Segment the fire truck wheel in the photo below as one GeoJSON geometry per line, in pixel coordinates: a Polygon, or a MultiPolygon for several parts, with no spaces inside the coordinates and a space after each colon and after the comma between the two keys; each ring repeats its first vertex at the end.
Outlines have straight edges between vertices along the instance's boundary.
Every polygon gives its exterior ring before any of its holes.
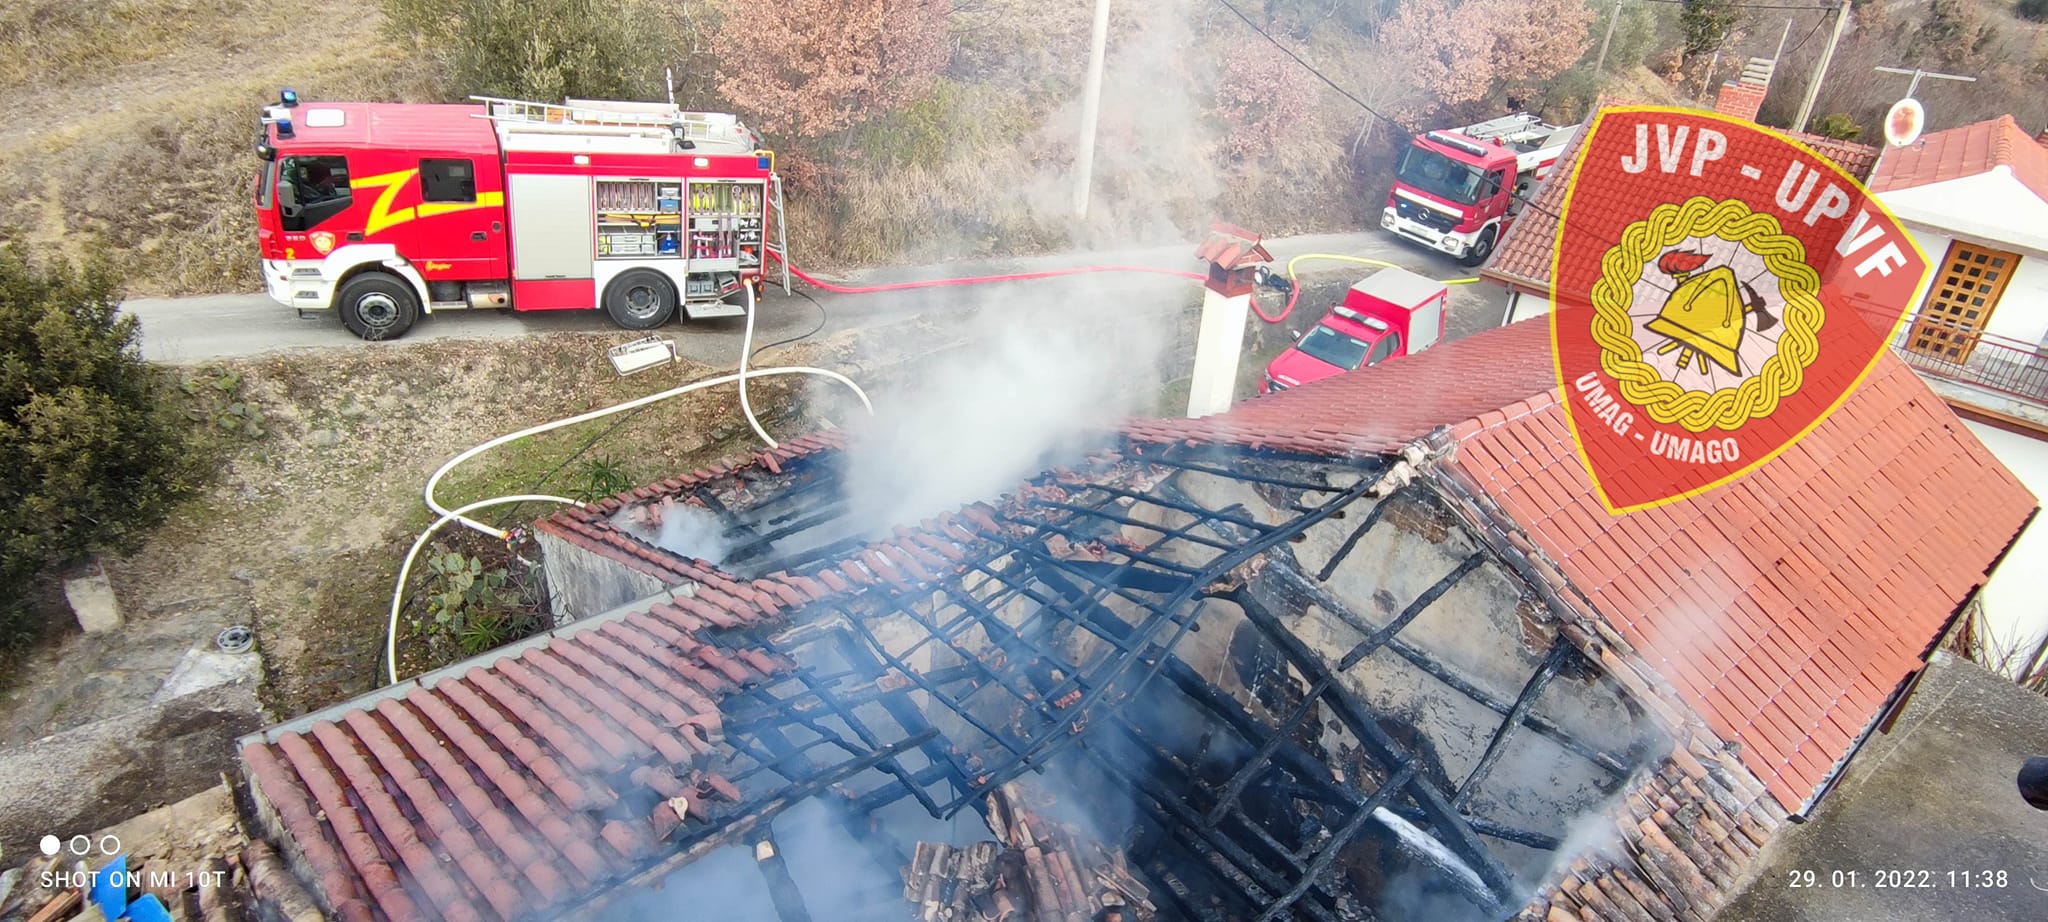
{"type": "Polygon", "coordinates": [[[1468,250],[1467,255],[1459,260],[1461,266],[1472,267],[1482,265],[1491,254],[1494,248],[1496,240],[1496,229],[1487,227],[1468,250]]]}
{"type": "Polygon", "coordinates": [[[340,317],[345,327],[364,340],[385,340],[399,338],[413,325],[419,314],[418,300],[414,292],[404,280],[382,272],[369,272],[354,277],[342,286],[337,299],[340,317]]]}
{"type": "Polygon", "coordinates": [[[669,321],[676,311],[677,297],[674,287],[664,275],[651,269],[633,269],[621,274],[607,288],[604,299],[604,309],[620,327],[632,330],[644,330],[656,328],[669,321]]]}

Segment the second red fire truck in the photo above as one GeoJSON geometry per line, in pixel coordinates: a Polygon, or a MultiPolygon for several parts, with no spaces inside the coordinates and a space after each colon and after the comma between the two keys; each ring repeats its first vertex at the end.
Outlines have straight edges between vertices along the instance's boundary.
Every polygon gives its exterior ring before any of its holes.
{"type": "Polygon", "coordinates": [[[1454,129],[1426,132],[1414,138],[1397,165],[1396,180],[1384,207],[1381,224],[1388,230],[1458,259],[1466,267],[1483,263],[1506,232],[1520,198],[1545,177],[1578,127],[1550,125],[1530,114],[1517,114],[1454,129]]]}
{"type": "Polygon", "coordinates": [[[334,310],[348,329],[365,340],[401,337],[423,313],[460,309],[602,309],[628,330],[652,329],[681,313],[693,319],[741,314],[733,298],[744,284],[762,285],[772,271],[787,289],[786,265],[768,266],[786,253],[779,177],[761,138],[732,115],[683,111],[669,104],[570,100],[561,105],[477,97],[474,106],[304,102],[289,91],[265,111],[258,151],[264,162],[254,193],[263,276],[270,297],[303,313],[334,310]]]}

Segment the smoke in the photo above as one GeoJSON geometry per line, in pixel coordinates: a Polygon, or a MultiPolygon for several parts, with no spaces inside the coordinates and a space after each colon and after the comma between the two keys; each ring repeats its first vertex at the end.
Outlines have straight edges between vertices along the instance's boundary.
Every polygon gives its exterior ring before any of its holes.
{"type": "Polygon", "coordinates": [[[712,565],[721,564],[731,548],[722,523],[713,512],[667,499],[660,503],[622,509],[611,518],[614,526],[640,540],[681,556],[698,559],[712,565]]]}
{"type": "MultiPolygon", "coordinates": [[[[1037,283],[994,305],[966,324],[963,346],[914,366],[916,377],[877,401],[877,416],[854,427],[845,485],[851,518],[868,534],[976,502],[993,500],[1050,466],[1072,461],[1102,441],[1119,420],[1146,405],[1155,396],[1158,364],[1166,336],[1146,296],[1079,283],[1052,285],[1037,283]]],[[[1159,295],[1167,305],[1186,304],[1187,291],[1176,283],[1159,295]]]]}

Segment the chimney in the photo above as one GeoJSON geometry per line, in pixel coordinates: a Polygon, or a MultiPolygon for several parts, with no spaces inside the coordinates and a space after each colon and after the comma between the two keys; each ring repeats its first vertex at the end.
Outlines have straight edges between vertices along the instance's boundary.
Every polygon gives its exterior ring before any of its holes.
{"type": "Polygon", "coordinates": [[[1259,235],[1218,221],[1195,255],[1209,264],[1190,389],[1187,416],[1191,419],[1225,411],[1234,403],[1236,379],[1256,267],[1271,261],[1271,255],[1261,245],[1259,235]]]}
{"type": "Polygon", "coordinates": [[[1766,86],[1748,82],[1732,82],[1722,84],[1714,106],[1716,112],[1754,122],[1766,95],[1766,86]]]}

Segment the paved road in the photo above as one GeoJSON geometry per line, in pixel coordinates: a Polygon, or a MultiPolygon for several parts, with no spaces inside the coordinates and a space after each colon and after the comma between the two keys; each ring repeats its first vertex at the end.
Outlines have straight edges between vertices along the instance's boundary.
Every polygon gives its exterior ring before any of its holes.
{"type": "MultiPolygon", "coordinates": [[[[467,311],[427,317],[396,343],[365,344],[347,332],[332,313],[302,319],[260,294],[227,294],[167,299],[134,299],[122,306],[142,322],[142,350],[146,359],[169,364],[194,364],[216,359],[333,348],[376,348],[435,339],[491,339],[549,332],[606,332],[618,329],[599,311],[527,312],[467,311]]],[[[813,294],[827,310],[828,331],[905,320],[933,313],[1025,309],[1036,299],[1098,298],[1103,304],[1154,303],[1177,288],[1190,292],[1183,305],[1195,305],[1193,282],[1171,276],[1122,274],[1086,276],[1071,280],[1008,283],[861,295],[813,294]]],[[[1099,264],[1137,265],[1192,270],[1200,268],[1187,245],[1104,253],[1079,253],[868,271],[826,281],[865,284],[1031,271],[1099,264]]],[[[1402,243],[1380,231],[1288,237],[1266,242],[1279,264],[1302,253],[1336,253],[1387,260],[1433,277],[1446,279],[1471,275],[1447,258],[1402,243]]],[[[738,317],[669,326],[682,350],[691,358],[721,364],[731,360],[743,328],[738,317]]],[[[1454,287],[1449,323],[1452,338],[1497,324],[1505,295],[1490,283],[1454,287]]],[[[761,310],[757,343],[808,331],[818,318],[812,305],[772,289],[761,310]]],[[[1366,269],[1326,261],[1302,265],[1302,272],[1362,274],[1366,269]]]]}

